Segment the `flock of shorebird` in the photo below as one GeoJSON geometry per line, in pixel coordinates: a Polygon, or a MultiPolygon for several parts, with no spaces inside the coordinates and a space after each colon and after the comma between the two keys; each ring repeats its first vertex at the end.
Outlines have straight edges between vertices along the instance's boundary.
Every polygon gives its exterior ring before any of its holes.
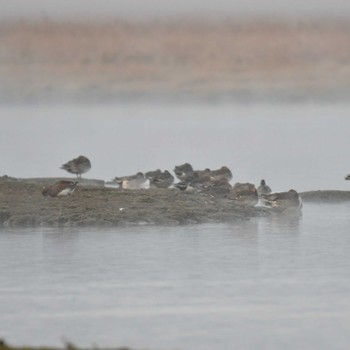
{"type": "MultiPolygon", "coordinates": [[[[175,178],[168,170],[162,171],[159,169],[144,173],[140,172],[131,176],[115,177],[110,184],[115,185],[124,190],[133,190],[151,188],[177,188],[182,191],[208,194],[212,196],[226,198],[234,201],[238,204],[244,206],[255,206],[259,201],[262,205],[283,211],[287,209],[300,210],[302,207],[302,201],[298,193],[292,189],[286,192],[280,192],[272,193],[271,188],[266,184],[265,180],[261,180],[260,185],[256,187],[253,183],[237,183],[232,186],[230,182],[232,178],[232,173],[228,167],[224,166],[216,170],[212,170],[208,168],[203,170],[194,170],[190,163],[186,163],[181,165],[175,166],[174,171],[176,178],[180,181],[174,184],[175,178]]],[[[69,195],[73,193],[77,186],[78,182],[63,180],[49,186],[44,186],[42,193],[45,196],[49,196],[53,197],[69,195]]],[[[87,157],[83,156],[79,157],[69,161],[60,167],[70,173],[77,175],[78,180],[85,173],[91,169],[91,163],[87,157]]]]}

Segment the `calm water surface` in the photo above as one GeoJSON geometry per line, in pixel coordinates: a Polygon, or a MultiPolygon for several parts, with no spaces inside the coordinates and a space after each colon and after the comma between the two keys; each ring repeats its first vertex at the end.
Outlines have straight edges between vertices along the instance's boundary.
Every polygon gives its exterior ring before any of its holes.
{"type": "Polygon", "coordinates": [[[168,349],[348,349],[350,338],[350,254],[350,203],[331,205],[305,204],[302,218],[262,218],[233,225],[203,225],[184,227],[136,227],[102,230],[76,229],[0,230],[0,335],[13,343],[61,345],[64,338],[82,345],[116,346],[125,345],[138,348],[168,349]]]}

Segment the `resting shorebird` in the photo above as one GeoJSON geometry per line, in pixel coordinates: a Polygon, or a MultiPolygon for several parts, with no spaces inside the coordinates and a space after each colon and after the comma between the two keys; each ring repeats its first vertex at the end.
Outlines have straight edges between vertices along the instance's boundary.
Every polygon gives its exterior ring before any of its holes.
{"type": "Polygon", "coordinates": [[[215,197],[227,197],[230,193],[232,187],[229,182],[226,178],[222,178],[218,180],[209,179],[211,180],[209,181],[205,181],[201,183],[202,192],[204,193],[209,194],[215,197]]]}
{"type": "Polygon", "coordinates": [[[345,180],[350,180],[350,174],[348,174],[345,178],[345,180]]]}
{"type": "Polygon", "coordinates": [[[254,185],[249,183],[236,183],[233,187],[230,193],[229,197],[235,201],[239,204],[245,206],[255,206],[258,202],[258,196],[257,191],[254,185]]]}
{"type": "Polygon", "coordinates": [[[192,166],[188,163],[183,164],[178,166],[175,166],[174,171],[174,172],[176,176],[181,182],[185,182],[192,181],[192,180],[194,173],[192,166]]]}
{"type": "Polygon", "coordinates": [[[280,211],[283,211],[287,209],[300,210],[302,207],[302,201],[299,195],[295,190],[292,189],[287,192],[282,192],[263,195],[261,197],[262,203],[267,206],[277,209],[280,211]]]}
{"type": "Polygon", "coordinates": [[[63,181],[56,182],[55,184],[48,186],[44,186],[42,191],[42,195],[45,196],[57,197],[60,196],[65,196],[69,195],[73,193],[78,183],[79,182],[75,182],[62,180],[63,181]]]}
{"type": "Polygon", "coordinates": [[[265,181],[263,178],[260,183],[260,184],[257,189],[258,195],[260,197],[262,195],[271,193],[271,189],[268,185],[267,186],[265,181]]]}
{"type": "Polygon", "coordinates": [[[142,172],[138,172],[137,174],[131,176],[115,177],[114,182],[118,183],[119,184],[119,188],[123,189],[127,189],[131,190],[140,189],[144,188],[145,183],[147,180],[142,172]]]}
{"type": "Polygon", "coordinates": [[[150,184],[153,185],[158,188],[166,188],[170,187],[173,183],[174,181],[174,177],[169,171],[165,170],[165,171],[160,173],[159,175],[154,177],[151,182],[151,180],[150,179],[150,184]]]}
{"type": "Polygon", "coordinates": [[[190,182],[186,181],[188,182],[181,182],[174,184],[174,188],[175,187],[182,191],[189,192],[198,192],[198,188],[196,183],[190,182]]]}
{"type": "Polygon", "coordinates": [[[145,173],[145,177],[150,181],[151,184],[157,176],[158,178],[162,173],[160,169],[158,169],[154,171],[149,171],[145,173]]]}
{"type": "Polygon", "coordinates": [[[63,169],[69,172],[69,173],[76,174],[78,178],[80,177],[81,179],[81,174],[85,173],[91,169],[91,164],[89,160],[89,159],[84,156],[79,156],[79,157],[69,161],[61,166],[61,169],[63,169]]]}
{"type": "Polygon", "coordinates": [[[194,178],[194,180],[200,182],[204,182],[210,180],[211,172],[212,171],[208,168],[207,168],[203,170],[195,170],[193,174],[194,178]]]}
{"type": "Polygon", "coordinates": [[[232,173],[228,167],[224,166],[223,165],[220,169],[211,171],[211,179],[215,181],[219,181],[223,179],[230,181],[232,178],[232,173]]]}

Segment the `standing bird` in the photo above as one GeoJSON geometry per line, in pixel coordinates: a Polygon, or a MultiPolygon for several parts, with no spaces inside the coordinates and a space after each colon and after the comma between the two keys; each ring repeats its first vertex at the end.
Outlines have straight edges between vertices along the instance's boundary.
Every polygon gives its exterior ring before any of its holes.
{"type": "Polygon", "coordinates": [[[63,180],[61,181],[55,183],[55,184],[48,186],[44,186],[42,191],[42,195],[45,196],[57,197],[58,196],[65,196],[69,195],[73,193],[78,183],[79,182],[75,182],[63,180]]]}
{"type": "Polygon", "coordinates": [[[61,166],[61,169],[63,169],[69,172],[69,173],[76,174],[77,178],[81,178],[81,174],[88,172],[91,168],[91,164],[89,159],[84,156],[79,156],[79,157],[69,161],[61,166]]]}
{"type": "Polygon", "coordinates": [[[259,197],[262,195],[268,194],[271,193],[271,189],[268,185],[267,186],[265,181],[266,180],[262,179],[259,186],[258,186],[257,190],[259,197]]]}

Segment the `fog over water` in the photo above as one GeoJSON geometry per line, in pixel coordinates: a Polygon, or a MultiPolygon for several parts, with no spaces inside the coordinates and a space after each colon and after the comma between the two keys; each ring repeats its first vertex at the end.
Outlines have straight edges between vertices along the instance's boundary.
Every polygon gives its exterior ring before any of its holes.
{"type": "Polygon", "coordinates": [[[0,0],[0,6],[1,10],[0,17],[5,18],[15,17],[19,18],[38,17],[61,18],[91,17],[95,18],[101,16],[125,17],[137,19],[150,17],[187,16],[229,16],[241,18],[247,16],[269,16],[286,18],[291,17],[324,17],[335,16],[348,17],[350,13],[350,2],[345,0],[289,0],[285,1],[277,0],[248,0],[244,1],[232,0],[205,1],[199,0],[144,0],[140,1],[112,0],[72,0],[68,1],[26,0],[0,0]]]}

